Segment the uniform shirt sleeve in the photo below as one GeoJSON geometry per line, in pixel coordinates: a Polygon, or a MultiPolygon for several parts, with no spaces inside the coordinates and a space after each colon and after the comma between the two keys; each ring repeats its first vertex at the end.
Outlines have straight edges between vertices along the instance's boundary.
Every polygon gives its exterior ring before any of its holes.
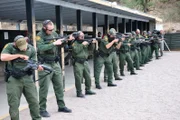
{"type": "Polygon", "coordinates": [[[104,39],[100,42],[102,42],[102,44],[106,46],[109,42],[106,40],[104,39]]]}
{"type": "Polygon", "coordinates": [[[3,54],[11,54],[11,46],[13,46],[9,43],[5,45],[1,53],[1,54],[5,53],[3,54]]]}
{"type": "Polygon", "coordinates": [[[30,47],[31,51],[32,55],[31,53],[31,58],[29,58],[35,61],[36,59],[36,52],[33,46],[30,47]]]}
{"type": "Polygon", "coordinates": [[[38,34],[36,38],[37,44],[37,46],[38,50],[43,51],[51,50],[55,45],[53,43],[47,44],[45,44],[44,40],[41,35],[38,34]]]}
{"type": "Polygon", "coordinates": [[[83,44],[79,44],[76,42],[75,41],[72,45],[72,49],[75,54],[76,54],[80,53],[83,49],[84,45],[83,44]]]}

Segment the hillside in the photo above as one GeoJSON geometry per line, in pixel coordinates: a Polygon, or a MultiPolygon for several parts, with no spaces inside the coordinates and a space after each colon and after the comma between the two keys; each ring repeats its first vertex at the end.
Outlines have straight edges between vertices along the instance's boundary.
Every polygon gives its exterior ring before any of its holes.
{"type": "Polygon", "coordinates": [[[158,17],[162,19],[163,19],[163,24],[164,30],[168,32],[175,31],[180,31],[180,26],[179,28],[180,22],[180,0],[109,0],[112,2],[114,1],[123,6],[129,7],[130,8],[139,10],[158,17]]]}

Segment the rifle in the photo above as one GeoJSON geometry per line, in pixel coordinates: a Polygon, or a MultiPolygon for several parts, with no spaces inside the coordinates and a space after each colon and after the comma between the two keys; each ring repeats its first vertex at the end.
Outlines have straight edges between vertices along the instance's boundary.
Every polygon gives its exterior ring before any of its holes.
{"type": "Polygon", "coordinates": [[[61,41],[62,43],[66,43],[69,38],[69,34],[68,36],[62,37],[57,37],[45,39],[45,43],[49,43],[49,42],[58,40],[59,39],[63,39],[61,41]]]}
{"type": "Polygon", "coordinates": [[[85,41],[89,43],[90,45],[92,43],[93,39],[85,39],[81,40],[74,40],[80,43],[85,42],[85,41]]]}
{"type": "Polygon", "coordinates": [[[44,70],[49,71],[51,73],[53,70],[49,67],[45,65],[37,63],[36,61],[31,60],[27,60],[27,64],[28,62],[27,66],[22,69],[22,70],[26,72],[26,71],[31,70],[37,70],[39,65],[41,65],[42,66],[44,70]]]}
{"type": "Polygon", "coordinates": [[[117,42],[122,42],[122,38],[128,39],[129,37],[130,39],[130,35],[128,34],[116,33],[116,37],[115,38],[120,40],[117,42]]]}

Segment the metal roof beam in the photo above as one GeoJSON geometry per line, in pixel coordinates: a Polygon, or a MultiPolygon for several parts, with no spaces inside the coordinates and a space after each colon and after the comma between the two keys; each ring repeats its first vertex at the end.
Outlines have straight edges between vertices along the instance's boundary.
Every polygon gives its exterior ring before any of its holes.
{"type": "Polygon", "coordinates": [[[93,12],[106,15],[112,16],[116,16],[122,18],[131,19],[135,20],[144,21],[148,22],[150,20],[144,19],[133,17],[128,16],[124,15],[111,12],[110,12],[103,10],[102,10],[95,8],[85,6],[72,3],[67,2],[60,0],[35,0],[37,1],[45,3],[54,5],[58,5],[69,8],[74,9],[80,9],[84,11],[93,12]]]}

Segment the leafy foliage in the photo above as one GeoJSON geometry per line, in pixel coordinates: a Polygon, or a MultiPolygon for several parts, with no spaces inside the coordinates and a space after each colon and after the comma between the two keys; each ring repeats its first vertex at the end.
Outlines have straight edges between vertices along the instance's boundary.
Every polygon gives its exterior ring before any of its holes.
{"type": "Polygon", "coordinates": [[[109,0],[112,2],[116,2],[121,5],[124,6],[141,11],[146,12],[159,17],[164,19],[163,20],[163,21],[168,22],[179,22],[180,20],[180,0],[109,0]]]}

